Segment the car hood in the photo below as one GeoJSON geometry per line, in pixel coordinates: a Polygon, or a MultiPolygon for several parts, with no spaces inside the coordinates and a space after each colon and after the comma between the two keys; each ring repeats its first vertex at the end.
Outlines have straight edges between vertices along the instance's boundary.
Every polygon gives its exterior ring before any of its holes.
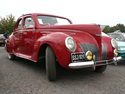
{"type": "Polygon", "coordinates": [[[125,47],[125,42],[121,41],[117,41],[118,47],[125,47]]]}
{"type": "Polygon", "coordinates": [[[101,31],[100,33],[101,30],[99,26],[100,25],[95,25],[81,24],[77,24],[73,25],[55,25],[51,26],[53,25],[47,26],[42,26],[39,28],[43,29],[47,29],[51,30],[49,29],[53,30],[58,29],[63,30],[63,32],[66,32],[68,30],[72,30],[71,33],[74,32],[85,32],[99,36],[101,36],[101,31]]]}
{"type": "Polygon", "coordinates": [[[118,53],[125,53],[125,42],[119,41],[117,41],[118,47],[118,53]]]}
{"type": "Polygon", "coordinates": [[[71,36],[76,40],[80,42],[88,43],[92,44],[90,43],[98,45],[98,48],[99,46],[101,51],[101,38],[102,40],[101,35],[101,29],[99,25],[91,24],[72,24],[70,25],[55,25],[41,26],[40,28],[44,30],[54,32],[58,32],[65,33],[67,35],[71,36]]]}
{"type": "Polygon", "coordinates": [[[73,25],[62,25],[48,26],[44,26],[40,28],[47,31],[56,32],[60,32],[65,34],[69,36],[72,36],[77,43],[78,46],[79,44],[81,48],[85,50],[84,51],[90,50],[97,55],[95,56],[99,58],[97,58],[98,61],[101,57],[102,53],[101,54],[102,50],[102,46],[101,44],[102,38],[101,33],[101,29],[99,25],[95,25],[81,24],[75,24],[73,25]]]}

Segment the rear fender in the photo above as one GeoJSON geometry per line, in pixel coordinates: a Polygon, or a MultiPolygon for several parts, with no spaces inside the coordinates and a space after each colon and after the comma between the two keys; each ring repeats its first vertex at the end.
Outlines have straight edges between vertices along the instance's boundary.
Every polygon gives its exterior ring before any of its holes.
{"type": "Polygon", "coordinates": [[[13,53],[14,49],[15,45],[14,47],[14,42],[12,37],[7,39],[6,38],[5,44],[5,48],[7,52],[12,53],[13,53]]]}

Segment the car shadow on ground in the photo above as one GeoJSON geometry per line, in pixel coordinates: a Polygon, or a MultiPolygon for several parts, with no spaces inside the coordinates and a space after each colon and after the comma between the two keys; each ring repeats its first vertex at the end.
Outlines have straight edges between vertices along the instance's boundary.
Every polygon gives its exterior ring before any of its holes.
{"type": "MultiPolygon", "coordinates": [[[[92,68],[88,68],[73,70],[67,70],[63,68],[59,67],[57,67],[57,73],[58,77],[57,75],[58,79],[57,77],[58,80],[63,80],[68,79],[66,80],[70,79],[68,80],[74,79],[75,80],[76,79],[77,80],[81,78],[82,79],[86,78],[84,79],[91,77],[96,77],[98,75],[99,76],[104,74],[95,73],[92,68]]],[[[16,63],[25,68],[30,69],[40,75],[41,75],[41,73],[46,76],[46,72],[45,69],[46,71],[45,67],[45,63],[41,64],[43,63],[35,63],[31,61],[25,59],[19,58],[15,58],[17,59],[12,62],[16,63]]]]}
{"type": "Polygon", "coordinates": [[[118,60],[117,65],[111,64],[108,66],[117,67],[125,67],[125,59],[123,59],[119,61],[118,60]]]}
{"type": "Polygon", "coordinates": [[[125,66],[125,59],[121,60],[119,63],[118,61],[118,66],[125,66]]]}
{"type": "Polygon", "coordinates": [[[22,58],[16,57],[15,61],[14,59],[13,62],[14,63],[20,64],[19,65],[24,67],[28,69],[31,69],[39,73],[41,73],[41,70],[45,72],[45,67],[43,65],[45,64],[40,63],[36,63],[22,58]]]}

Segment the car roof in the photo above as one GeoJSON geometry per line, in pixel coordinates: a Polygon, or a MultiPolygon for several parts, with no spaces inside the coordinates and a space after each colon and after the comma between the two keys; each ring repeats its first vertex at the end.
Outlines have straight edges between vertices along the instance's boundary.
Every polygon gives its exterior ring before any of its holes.
{"type": "Polygon", "coordinates": [[[20,17],[24,16],[33,15],[40,15],[53,16],[58,17],[66,19],[68,19],[68,18],[60,16],[50,14],[40,13],[27,13],[29,14],[24,14],[20,17]]]}

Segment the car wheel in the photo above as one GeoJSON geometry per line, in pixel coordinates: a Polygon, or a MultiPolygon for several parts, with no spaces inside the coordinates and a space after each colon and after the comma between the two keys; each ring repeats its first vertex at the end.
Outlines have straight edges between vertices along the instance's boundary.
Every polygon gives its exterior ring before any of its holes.
{"type": "Polygon", "coordinates": [[[11,60],[13,60],[17,57],[15,55],[8,53],[8,58],[11,60]]]}
{"type": "Polygon", "coordinates": [[[56,80],[56,60],[55,55],[52,49],[53,48],[47,47],[46,50],[46,73],[49,81],[53,81],[56,80]]]}
{"type": "Polygon", "coordinates": [[[100,73],[102,73],[106,70],[107,66],[108,65],[103,65],[101,66],[97,66],[95,70],[95,72],[100,73]]]}

